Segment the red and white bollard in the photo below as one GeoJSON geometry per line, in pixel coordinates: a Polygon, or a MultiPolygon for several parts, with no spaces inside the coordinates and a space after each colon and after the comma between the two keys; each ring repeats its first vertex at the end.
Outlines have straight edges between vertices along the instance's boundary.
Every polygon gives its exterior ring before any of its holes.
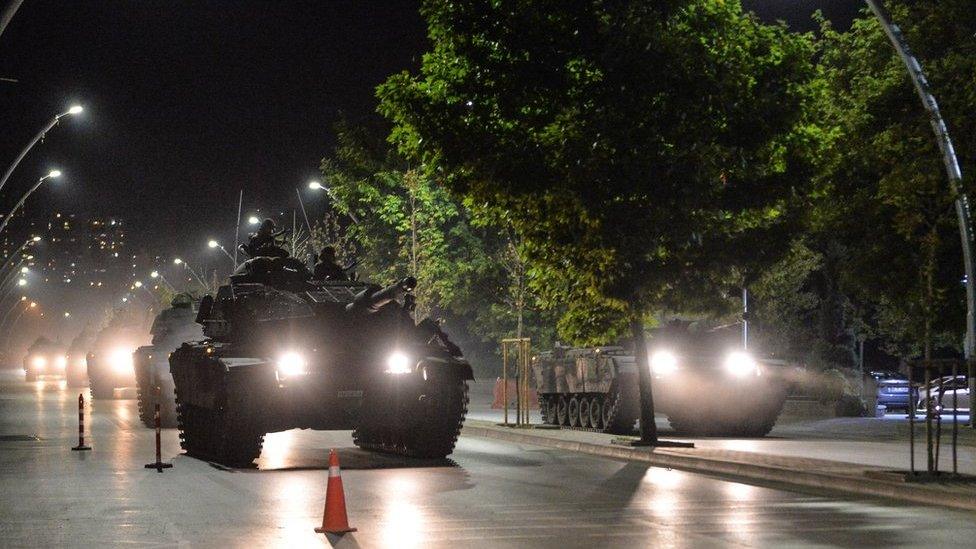
{"type": "Polygon", "coordinates": [[[86,445],[84,439],[84,400],[83,393],[80,393],[78,399],[79,434],[79,441],[77,446],[72,448],[73,451],[86,451],[91,450],[91,447],[86,445]]]}
{"type": "Polygon", "coordinates": [[[156,393],[157,397],[155,405],[154,421],[155,431],[155,453],[156,459],[155,463],[150,463],[145,465],[144,468],[156,469],[160,473],[166,468],[170,468],[174,465],[170,463],[163,463],[161,460],[161,429],[160,406],[159,397],[160,399],[160,387],[156,386],[156,393]]]}

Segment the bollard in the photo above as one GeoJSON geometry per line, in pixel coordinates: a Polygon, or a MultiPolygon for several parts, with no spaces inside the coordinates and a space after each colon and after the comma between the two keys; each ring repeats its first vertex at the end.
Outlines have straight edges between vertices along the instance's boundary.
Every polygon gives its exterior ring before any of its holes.
{"type": "Polygon", "coordinates": [[[84,436],[84,400],[83,393],[80,393],[78,399],[79,434],[79,441],[77,446],[72,448],[73,451],[87,451],[92,450],[90,446],[85,445],[84,436]]]}
{"type": "Polygon", "coordinates": [[[156,386],[156,393],[157,397],[156,400],[154,414],[155,438],[155,453],[156,459],[155,463],[150,463],[143,466],[146,468],[155,469],[160,473],[166,468],[170,468],[174,465],[170,463],[163,463],[161,460],[161,429],[160,406],[159,398],[160,396],[160,387],[156,386]]]}

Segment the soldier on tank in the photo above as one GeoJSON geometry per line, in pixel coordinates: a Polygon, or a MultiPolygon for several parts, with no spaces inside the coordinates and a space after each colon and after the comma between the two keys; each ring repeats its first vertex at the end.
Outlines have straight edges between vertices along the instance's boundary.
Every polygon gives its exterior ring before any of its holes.
{"type": "Polygon", "coordinates": [[[336,262],[336,251],[334,247],[330,246],[325,246],[321,251],[318,257],[318,260],[314,268],[313,278],[317,280],[330,280],[343,281],[348,280],[348,276],[343,268],[336,262]]]}
{"type": "Polygon", "coordinates": [[[284,229],[276,232],[276,227],[274,221],[267,217],[261,224],[258,230],[250,235],[248,244],[244,245],[244,251],[251,257],[276,257],[285,258],[289,256],[289,253],[279,245],[277,239],[287,231],[284,229]]]}

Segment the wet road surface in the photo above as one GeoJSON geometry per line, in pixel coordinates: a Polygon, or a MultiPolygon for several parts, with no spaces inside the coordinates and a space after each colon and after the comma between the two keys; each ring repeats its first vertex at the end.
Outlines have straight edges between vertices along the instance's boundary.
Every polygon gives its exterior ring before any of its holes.
{"type": "Polygon", "coordinates": [[[313,547],[334,545],[342,547],[617,547],[836,546],[859,547],[905,546],[966,547],[976,538],[976,516],[933,508],[893,505],[792,492],[547,449],[463,437],[449,461],[419,461],[377,456],[355,449],[348,432],[289,431],[268,436],[257,469],[225,470],[180,454],[176,430],[163,431],[163,457],[175,466],[162,474],[142,467],[153,459],[153,432],[140,426],[134,400],[96,401],[91,408],[91,453],[70,452],[77,441],[77,393],[57,381],[23,382],[17,372],[2,372],[0,384],[0,547],[75,546],[313,547]],[[360,531],[341,538],[327,538],[312,531],[320,522],[327,478],[327,456],[330,446],[340,450],[350,523],[360,531]]]}

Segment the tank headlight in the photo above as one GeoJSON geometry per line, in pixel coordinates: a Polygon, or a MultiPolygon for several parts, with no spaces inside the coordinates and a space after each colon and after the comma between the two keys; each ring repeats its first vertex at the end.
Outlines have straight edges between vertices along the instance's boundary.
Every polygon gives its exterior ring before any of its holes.
{"type": "Polygon", "coordinates": [[[60,355],[55,358],[55,365],[58,369],[62,370],[66,368],[67,364],[67,357],[63,355],[60,355]]]}
{"type": "Polygon", "coordinates": [[[404,374],[411,373],[413,370],[410,359],[403,352],[395,351],[388,356],[387,363],[387,367],[386,372],[393,374],[404,374]]]}
{"type": "Polygon", "coordinates": [[[758,364],[752,356],[747,353],[739,351],[730,352],[726,359],[724,365],[727,372],[736,377],[744,377],[750,375],[759,375],[759,369],[758,364]]]}
{"type": "Polygon", "coordinates": [[[47,359],[42,356],[34,356],[31,361],[31,365],[36,368],[43,368],[47,366],[47,359]]]}
{"type": "Polygon", "coordinates": [[[668,375],[677,370],[678,364],[677,357],[669,351],[665,350],[656,350],[651,356],[650,363],[652,372],[657,375],[668,375]]]}
{"type": "Polygon", "coordinates": [[[118,374],[129,374],[134,372],[132,353],[131,349],[123,348],[119,348],[114,350],[113,350],[109,356],[109,364],[112,370],[118,374]]]}
{"type": "Polygon", "coordinates": [[[305,358],[300,354],[296,352],[285,352],[276,360],[276,366],[280,377],[292,377],[304,375],[308,373],[307,362],[305,358]]]}

